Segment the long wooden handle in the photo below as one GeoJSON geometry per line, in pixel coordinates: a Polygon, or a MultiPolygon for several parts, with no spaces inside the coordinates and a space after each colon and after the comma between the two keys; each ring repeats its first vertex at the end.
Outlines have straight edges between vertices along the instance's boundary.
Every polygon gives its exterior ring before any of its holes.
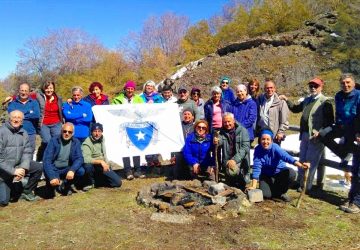
{"type": "MultiPolygon", "coordinates": [[[[215,170],[215,181],[218,182],[219,182],[219,170],[218,153],[218,144],[216,144],[214,148],[214,152],[215,164],[216,169],[215,170]]],[[[214,137],[219,138],[219,133],[220,133],[219,131],[215,131],[214,133],[214,137]]]]}
{"type": "Polygon", "coordinates": [[[304,178],[304,182],[302,191],[298,199],[296,206],[296,208],[299,208],[301,203],[302,198],[304,195],[306,191],[307,183],[309,172],[309,168],[307,168],[306,170],[305,168],[304,178]]]}

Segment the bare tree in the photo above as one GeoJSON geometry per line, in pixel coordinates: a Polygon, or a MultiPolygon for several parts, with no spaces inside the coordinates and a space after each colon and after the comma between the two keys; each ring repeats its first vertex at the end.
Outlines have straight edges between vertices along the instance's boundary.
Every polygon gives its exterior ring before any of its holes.
{"type": "Polygon", "coordinates": [[[233,21],[240,7],[243,7],[246,11],[250,10],[253,5],[255,0],[231,0],[231,1],[223,6],[221,13],[210,18],[209,25],[210,23],[210,27],[212,34],[213,34],[217,33],[223,26],[232,21],[233,21]]]}
{"type": "Polygon", "coordinates": [[[144,23],[142,30],[138,33],[131,33],[124,39],[120,43],[119,47],[126,55],[130,60],[137,64],[141,62],[144,53],[150,53],[157,48],[161,49],[166,56],[170,57],[180,53],[181,48],[180,44],[189,26],[189,19],[184,16],[179,16],[171,12],[168,12],[159,17],[153,16],[149,17],[144,23]]]}
{"type": "Polygon", "coordinates": [[[17,66],[17,70],[22,73],[43,75],[49,72],[60,74],[79,72],[92,67],[99,62],[101,52],[104,48],[98,43],[96,39],[90,36],[86,33],[77,29],[61,29],[59,30],[49,31],[47,36],[40,38],[31,38],[25,43],[24,48],[19,50],[18,53],[20,59],[17,66]]]}

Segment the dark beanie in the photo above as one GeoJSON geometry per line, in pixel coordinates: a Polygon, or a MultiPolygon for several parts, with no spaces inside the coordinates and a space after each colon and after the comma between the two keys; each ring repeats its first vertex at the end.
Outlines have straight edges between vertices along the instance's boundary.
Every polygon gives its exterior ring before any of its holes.
{"type": "Polygon", "coordinates": [[[101,130],[103,133],[103,125],[100,123],[93,123],[91,126],[91,132],[92,132],[97,129],[101,130]]]}

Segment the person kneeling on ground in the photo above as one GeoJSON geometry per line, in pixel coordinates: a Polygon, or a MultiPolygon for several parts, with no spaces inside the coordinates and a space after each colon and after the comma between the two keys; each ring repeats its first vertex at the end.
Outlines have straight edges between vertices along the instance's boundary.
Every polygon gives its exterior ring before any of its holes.
{"type": "Polygon", "coordinates": [[[290,202],[291,200],[286,193],[287,193],[290,184],[295,181],[296,175],[294,170],[286,166],[286,163],[290,163],[300,168],[308,169],[308,164],[297,161],[273,141],[274,136],[271,130],[265,129],[260,132],[260,141],[254,152],[254,157],[252,177],[252,181],[251,186],[247,189],[256,189],[258,181],[260,181],[260,189],[262,190],[264,198],[271,198],[280,199],[286,202],[290,202]]]}
{"type": "Polygon", "coordinates": [[[250,143],[249,136],[247,130],[243,126],[236,122],[233,114],[228,112],[224,113],[222,120],[223,125],[220,131],[219,138],[214,136],[214,145],[218,144],[221,148],[222,152],[222,160],[221,164],[226,176],[226,182],[230,185],[239,187],[243,190],[245,189],[245,185],[250,182],[249,172],[250,166],[250,143]]]}
{"type": "Polygon", "coordinates": [[[199,174],[204,174],[208,179],[215,180],[214,168],[215,164],[214,159],[211,153],[212,151],[212,139],[209,133],[209,128],[208,123],[204,120],[199,120],[194,124],[194,128],[195,132],[188,135],[185,142],[185,145],[183,149],[183,156],[190,171],[191,178],[197,178],[199,174]]]}
{"type": "Polygon", "coordinates": [[[79,140],[73,137],[74,131],[74,125],[71,123],[65,123],[62,127],[60,137],[55,137],[51,139],[44,153],[43,161],[47,187],[50,191],[50,198],[53,198],[55,195],[54,191],[57,191],[64,196],[72,194],[72,190],[71,185],[80,182],[85,173],[85,170],[82,166],[84,161],[81,150],[81,145],[79,140]]]}
{"type": "Polygon", "coordinates": [[[39,197],[35,196],[33,192],[37,185],[37,184],[41,177],[42,171],[42,167],[40,163],[31,161],[32,157],[32,148],[26,131],[22,127],[24,115],[20,110],[15,110],[9,113],[9,121],[5,122],[0,128],[0,206],[7,206],[12,197],[15,201],[19,198],[29,201],[36,201],[39,197]]]}
{"type": "Polygon", "coordinates": [[[122,183],[119,175],[118,175],[112,170],[107,158],[104,139],[103,134],[103,128],[102,124],[98,123],[94,123],[91,127],[91,134],[83,143],[81,147],[84,159],[84,167],[87,175],[90,179],[88,185],[83,188],[83,191],[87,191],[95,186],[120,187],[122,183]]]}

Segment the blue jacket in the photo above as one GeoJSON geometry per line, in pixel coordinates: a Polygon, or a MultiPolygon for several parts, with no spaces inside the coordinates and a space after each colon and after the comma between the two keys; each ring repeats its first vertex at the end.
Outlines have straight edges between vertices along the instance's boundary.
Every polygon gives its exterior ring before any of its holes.
{"type": "Polygon", "coordinates": [[[88,137],[90,133],[90,124],[93,118],[92,110],[91,109],[91,105],[87,102],[83,100],[79,100],[81,101],[77,103],[73,101],[69,104],[65,102],[63,105],[63,115],[65,119],[66,122],[70,122],[74,124],[75,128],[75,132],[74,136],[77,138],[82,139],[88,137]]]}
{"type": "MultiPolygon", "coordinates": [[[[154,103],[164,103],[165,101],[165,100],[159,93],[155,93],[152,98],[153,98],[154,103]]],[[[141,93],[140,96],[146,104],[149,101],[146,98],[144,93],[141,93]]]]}
{"type": "Polygon", "coordinates": [[[233,106],[233,111],[235,119],[243,126],[247,129],[249,136],[249,140],[254,140],[254,124],[256,123],[257,117],[257,105],[255,101],[250,97],[242,102],[237,98],[232,104],[233,106]]]}
{"type": "MultiPolygon", "coordinates": [[[[43,161],[43,165],[45,174],[49,180],[60,178],[56,172],[56,167],[54,163],[58,156],[60,151],[61,145],[61,137],[53,137],[48,144],[44,153],[43,161]]],[[[69,159],[69,166],[71,171],[75,172],[81,167],[84,162],[81,149],[81,144],[79,140],[73,137],[71,140],[71,149],[69,159]]]]}
{"type": "Polygon", "coordinates": [[[260,145],[256,146],[254,153],[253,169],[252,176],[253,179],[259,180],[260,175],[262,174],[270,177],[286,169],[286,162],[293,164],[297,161],[285,151],[281,147],[275,143],[272,143],[269,149],[265,149],[260,145]]]}
{"type": "MultiPolygon", "coordinates": [[[[205,120],[208,122],[209,128],[210,133],[213,133],[212,123],[213,119],[213,103],[212,99],[211,99],[207,101],[204,106],[205,120]]],[[[233,113],[233,109],[230,102],[227,101],[223,99],[221,99],[220,102],[222,109],[222,114],[226,113],[224,112],[229,112],[233,113]]]]}
{"type": "Polygon", "coordinates": [[[192,166],[193,165],[197,163],[201,165],[201,167],[207,167],[211,166],[214,167],[215,163],[214,159],[211,154],[212,150],[212,138],[210,134],[208,134],[203,142],[201,143],[196,140],[195,133],[192,133],[187,136],[183,150],[183,155],[185,160],[187,164],[192,166]]]}
{"type": "Polygon", "coordinates": [[[233,90],[229,87],[230,88],[224,89],[226,90],[222,89],[222,99],[227,101],[231,103],[236,99],[235,95],[233,90]]]}
{"type": "Polygon", "coordinates": [[[29,98],[27,102],[24,104],[20,102],[19,97],[17,97],[14,101],[10,102],[10,103],[7,110],[8,112],[9,113],[15,110],[18,110],[24,113],[23,129],[30,135],[36,134],[37,129],[38,127],[40,116],[40,109],[38,101],[29,98]]]}
{"type": "Polygon", "coordinates": [[[339,125],[351,125],[353,122],[356,116],[360,114],[360,91],[355,89],[352,91],[347,95],[345,95],[343,91],[339,91],[335,96],[335,116],[336,124],[339,125]]]}

